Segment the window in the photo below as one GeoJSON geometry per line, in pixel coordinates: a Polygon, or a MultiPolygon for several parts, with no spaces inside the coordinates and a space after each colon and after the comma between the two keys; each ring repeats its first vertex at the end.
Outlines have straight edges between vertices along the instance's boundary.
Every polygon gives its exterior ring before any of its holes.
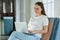
{"type": "Polygon", "coordinates": [[[15,19],[15,11],[14,4],[14,0],[0,0],[0,10],[1,18],[2,20],[4,16],[13,16],[15,19]]]}
{"type": "Polygon", "coordinates": [[[45,10],[48,17],[54,17],[54,0],[41,0],[44,4],[45,10]]]}
{"type": "Polygon", "coordinates": [[[3,0],[3,13],[13,13],[13,5],[12,0],[3,0]]]}

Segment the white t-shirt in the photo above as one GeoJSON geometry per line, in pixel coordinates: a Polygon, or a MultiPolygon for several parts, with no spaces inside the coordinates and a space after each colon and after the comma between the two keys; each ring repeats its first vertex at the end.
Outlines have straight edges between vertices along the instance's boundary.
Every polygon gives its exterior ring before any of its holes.
{"type": "MultiPolygon", "coordinates": [[[[47,26],[49,22],[48,19],[48,17],[44,15],[42,15],[38,17],[34,16],[36,17],[31,17],[29,22],[28,25],[30,28],[31,26],[31,30],[43,30],[43,28],[46,24],[47,26]]],[[[41,38],[42,36],[42,34],[35,34],[41,38]]]]}

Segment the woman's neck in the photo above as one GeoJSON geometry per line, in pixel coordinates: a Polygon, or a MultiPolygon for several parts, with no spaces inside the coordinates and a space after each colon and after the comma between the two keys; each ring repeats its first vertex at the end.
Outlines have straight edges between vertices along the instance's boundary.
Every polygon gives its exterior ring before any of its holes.
{"type": "Polygon", "coordinates": [[[41,14],[36,14],[36,18],[37,17],[41,16],[41,14]]]}

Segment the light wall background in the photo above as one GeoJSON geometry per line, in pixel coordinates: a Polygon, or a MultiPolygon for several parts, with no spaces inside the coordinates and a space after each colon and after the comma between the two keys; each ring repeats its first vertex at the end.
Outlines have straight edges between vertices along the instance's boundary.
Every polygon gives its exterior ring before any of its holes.
{"type": "Polygon", "coordinates": [[[60,0],[55,0],[54,5],[54,15],[55,17],[59,17],[60,19],[60,0]]]}

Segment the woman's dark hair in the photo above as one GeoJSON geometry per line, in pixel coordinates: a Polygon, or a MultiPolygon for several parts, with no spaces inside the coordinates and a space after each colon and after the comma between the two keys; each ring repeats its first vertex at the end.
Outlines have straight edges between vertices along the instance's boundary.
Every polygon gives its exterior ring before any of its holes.
{"type": "Polygon", "coordinates": [[[41,13],[43,14],[41,15],[46,15],[43,3],[41,2],[36,2],[35,5],[37,5],[41,7],[42,9],[41,13]]]}

